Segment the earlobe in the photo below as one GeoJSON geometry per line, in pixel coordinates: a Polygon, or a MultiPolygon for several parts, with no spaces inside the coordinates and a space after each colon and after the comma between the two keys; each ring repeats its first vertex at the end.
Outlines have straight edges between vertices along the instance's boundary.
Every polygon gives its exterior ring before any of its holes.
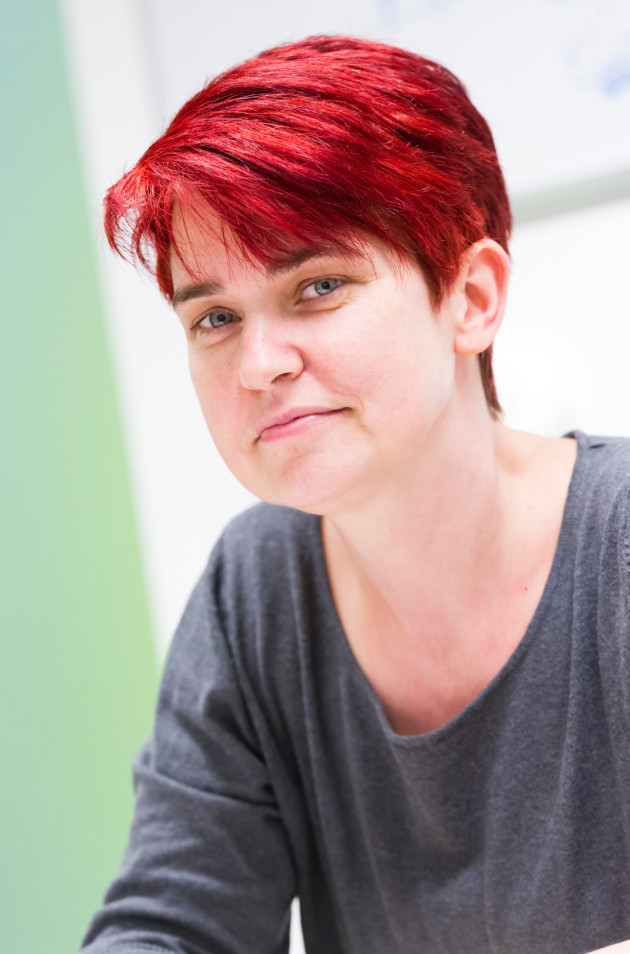
{"type": "Polygon", "coordinates": [[[460,306],[456,319],[454,349],[456,353],[466,355],[480,354],[492,344],[501,324],[505,308],[509,275],[509,258],[504,249],[492,239],[484,238],[470,246],[464,255],[457,283],[460,306]]]}

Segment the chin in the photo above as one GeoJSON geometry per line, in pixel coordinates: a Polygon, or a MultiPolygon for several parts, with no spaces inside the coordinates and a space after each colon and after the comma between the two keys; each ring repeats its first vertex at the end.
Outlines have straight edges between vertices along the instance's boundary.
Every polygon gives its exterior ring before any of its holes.
{"type": "Polygon", "coordinates": [[[329,514],[332,510],[336,509],[335,504],[339,497],[339,493],[333,493],[320,487],[291,487],[284,486],[272,488],[266,487],[251,491],[265,502],[298,510],[315,515],[323,516],[329,514]]]}
{"type": "Polygon", "coordinates": [[[312,461],[301,466],[293,466],[280,475],[252,481],[241,480],[245,487],[262,500],[274,504],[288,507],[308,513],[321,516],[329,515],[349,504],[351,498],[356,495],[357,482],[350,473],[348,468],[332,467],[312,461]]]}

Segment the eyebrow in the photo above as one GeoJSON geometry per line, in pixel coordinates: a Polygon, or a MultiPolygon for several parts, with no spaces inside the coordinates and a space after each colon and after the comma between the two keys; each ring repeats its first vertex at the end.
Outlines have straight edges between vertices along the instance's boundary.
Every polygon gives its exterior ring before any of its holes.
{"type": "MultiPolygon", "coordinates": [[[[328,242],[295,250],[273,261],[265,270],[268,277],[272,278],[298,268],[312,259],[338,252],[339,248],[332,243],[328,242]]],[[[225,287],[221,282],[212,280],[207,282],[196,283],[183,286],[175,291],[172,300],[172,306],[175,310],[179,305],[190,300],[204,297],[208,297],[225,292],[225,287]]]]}
{"type": "Polygon", "coordinates": [[[224,287],[220,282],[214,281],[209,282],[186,285],[174,292],[172,300],[172,308],[176,310],[178,306],[190,300],[198,298],[207,297],[224,292],[224,287]]]}

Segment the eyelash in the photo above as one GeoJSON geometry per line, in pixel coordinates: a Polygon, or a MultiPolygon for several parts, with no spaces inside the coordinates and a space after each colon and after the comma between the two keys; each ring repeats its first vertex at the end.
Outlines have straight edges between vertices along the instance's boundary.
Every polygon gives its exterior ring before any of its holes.
{"type": "MultiPolygon", "coordinates": [[[[193,330],[203,334],[213,334],[219,332],[225,327],[235,322],[230,321],[218,326],[213,326],[205,327],[200,323],[214,315],[228,315],[234,318],[239,318],[235,314],[228,309],[216,308],[210,310],[201,316],[199,320],[193,326],[193,330]]],[[[343,279],[330,276],[325,276],[309,282],[302,290],[301,297],[308,288],[324,282],[338,283],[326,295],[317,295],[307,298],[301,298],[302,301],[311,302],[327,298],[333,295],[342,287],[347,283],[343,279]]]]}

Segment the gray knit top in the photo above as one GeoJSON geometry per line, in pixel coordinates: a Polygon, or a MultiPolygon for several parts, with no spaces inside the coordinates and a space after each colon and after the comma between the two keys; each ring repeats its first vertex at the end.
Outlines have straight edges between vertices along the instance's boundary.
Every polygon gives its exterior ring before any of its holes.
{"type": "Polygon", "coordinates": [[[377,696],[354,657],[335,611],[324,561],[319,518],[284,508],[261,504],[240,516],[226,529],[192,595],[171,647],[159,698],[154,732],[134,764],[137,802],[128,848],[120,871],[86,937],[85,953],[278,954],[287,950],[290,901],[299,894],[306,951],[311,954],[578,954],[630,937],[630,441],[577,435],[578,452],[555,557],[544,593],[524,637],[503,668],[475,700],[443,727],[420,736],[399,736],[391,729],[377,696]]]}

